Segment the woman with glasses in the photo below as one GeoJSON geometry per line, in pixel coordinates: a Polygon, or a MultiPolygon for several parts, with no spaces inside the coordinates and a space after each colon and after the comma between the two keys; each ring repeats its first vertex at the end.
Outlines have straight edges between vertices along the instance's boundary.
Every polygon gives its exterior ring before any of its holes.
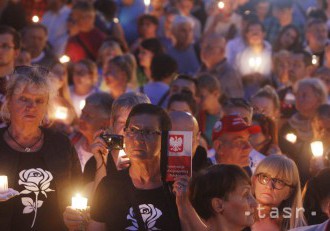
{"type": "Polygon", "coordinates": [[[252,230],[258,231],[269,230],[287,230],[305,225],[305,219],[303,214],[303,210],[299,174],[296,164],[290,159],[283,155],[271,155],[260,162],[252,178],[252,184],[255,197],[259,205],[258,206],[257,220],[252,227],[252,230]]]}
{"type": "Polygon", "coordinates": [[[7,87],[6,98],[1,110],[1,116],[9,125],[0,129],[0,175],[8,176],[8,187],[17,190],[8,199],[0,204],[0,229],[6,231],[38,230],[43,231],[49,230],[58,231],[66,230],[62,218],[62,212],[69,203],[74,187],[81,174],[78,157],[72,145],[67,137],[43,127],[47,120],[47,114],[52,104],[56,90],[46,69],[40,67],[20,66],[15,69],[14,73],[10,76],[7,87]],[[14,194],[18,196],[12,198],[14,194]]]}
{"type": "MultiPolygon", "coordinates": [[[[133,108],[128,117],[126,122],[124,131],[125,151],[130,160],[130,167],[117,173],[117,175],[108,176],[104,177],[98,186],[93,199],[91,209],[91,216],[92,220],[89,225],[87,230],[97,231],[110,230],[168,230],[179,231],[181,228],[174,196],[170,192],[168,186],[163,181],[161,170],[161,153],[163,144],[161,133],[171,130],[171,124],[170,119],[166,112],[160,107],[150,104],[139,104],[133,108]]],[[[104,148],[100,148],[100,153],[106,154],[107,150],[104,148]]]]}

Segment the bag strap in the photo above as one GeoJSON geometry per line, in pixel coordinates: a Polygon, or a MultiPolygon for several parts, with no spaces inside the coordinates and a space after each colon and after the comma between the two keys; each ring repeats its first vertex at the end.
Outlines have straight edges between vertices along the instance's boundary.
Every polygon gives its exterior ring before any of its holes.
{"type": "Polygon", "coordinates": [[[93,60],[97,59],[94,57],[94,55],[84,43],[79,37],[79,35],[77,35],[76,38],[77,42],[79,43],[86,53],[88,57],[89,58],[93,60]]]}
{"type": "Polygon", "coordinates": [[[168,91],[170,90],[166,91],[160,99],[158,103],[157,102],[157,106],[161,106],[164,102],[168,96],[170,91],[168,91]]]}

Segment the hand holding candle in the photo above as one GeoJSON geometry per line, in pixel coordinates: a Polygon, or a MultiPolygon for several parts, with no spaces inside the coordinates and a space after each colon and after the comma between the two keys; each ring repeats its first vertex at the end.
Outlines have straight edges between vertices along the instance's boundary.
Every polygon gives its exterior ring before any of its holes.
{"type": "Polygon", "coordinates": [[[1,176],[0,177],[0,202],[6,201],[20,194],[19,193],[15,190],[10,188],[8,190],[8,180],[7,176],[3,176],[5,175],[1,176]]]}

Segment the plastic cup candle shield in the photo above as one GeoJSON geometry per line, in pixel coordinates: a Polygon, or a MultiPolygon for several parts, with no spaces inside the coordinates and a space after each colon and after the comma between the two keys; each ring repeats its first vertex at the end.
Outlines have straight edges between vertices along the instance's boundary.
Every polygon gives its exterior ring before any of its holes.
{"type": "Polygon", "coordinates": [[[8,180],[7,176],[0,176],[0,193],[3,192],[9,191],[8,190],[8,180]]]}
{"type": "Polygon", "coordinates": [[[288,133],[288,135],[287,133],[285,137],[286,139],[286,140],[292,143],[296,143],[297,137],[296,135],[292,133],[288,133]]]}
{"type": "Polygon", "coordinates": [[[324,152],[323,145],[322,141],[315,141],[311,143],[311,147],[313,156],[316,157],[322,157],[324,152]]]}
{"type": "Polygon", "coordinates": [[[79,194],[78,194],[74,197],[72,197],[72,208],[78,210],[86,210],[87,208],[88,199],[84,197],[83,197],[79,194]]]}

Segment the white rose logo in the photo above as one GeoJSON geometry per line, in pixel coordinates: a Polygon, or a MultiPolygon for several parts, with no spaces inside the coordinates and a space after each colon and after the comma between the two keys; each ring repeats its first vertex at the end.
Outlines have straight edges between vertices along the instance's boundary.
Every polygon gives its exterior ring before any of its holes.
{"type": "MultiPolygon", "coordinates": [[[[150,204],[141,204],[143,205],[139,205],[140,213],[143,221],[145,225],[145,227],[148,231],[157,230],[161,230],[156,227],[155,226],[157,220],[162,214],[161,210],[158,210],[160,209],[154,207],[154,205],[150,204]]],[[[127,219],[132,221],[133,226],[126,228],[126,230],[138,230],[138,225],[136,220],[134,217],[133,208],[130,208],[129,214],[127,215],[127,219]]]]}
{"type": "Polygon", "coordinates": [[[23,211],[23,214],[27,214],[33,212],[35,213],[34,219],[31,228],[33,227],[36,219],[37,213],[37,209],[41,207],[44,201],[38,200],[39,193],[42,193],[47,199],[47,192],[55,191],[49,188],[50,184],[53,179],[53,178],[52,174],[48,171],[44,170],[40,168],[37,168],[35,169],[22,170],[19,174],[20,179],[19,181],[19,185],[23,185],[25,188],[25,190],[21,191],[20,194],[27,194],[34,193],[35,195],[35,201],[32,199],[28,197],[21,197],[22,203],[25,207],[23,211]]]}

